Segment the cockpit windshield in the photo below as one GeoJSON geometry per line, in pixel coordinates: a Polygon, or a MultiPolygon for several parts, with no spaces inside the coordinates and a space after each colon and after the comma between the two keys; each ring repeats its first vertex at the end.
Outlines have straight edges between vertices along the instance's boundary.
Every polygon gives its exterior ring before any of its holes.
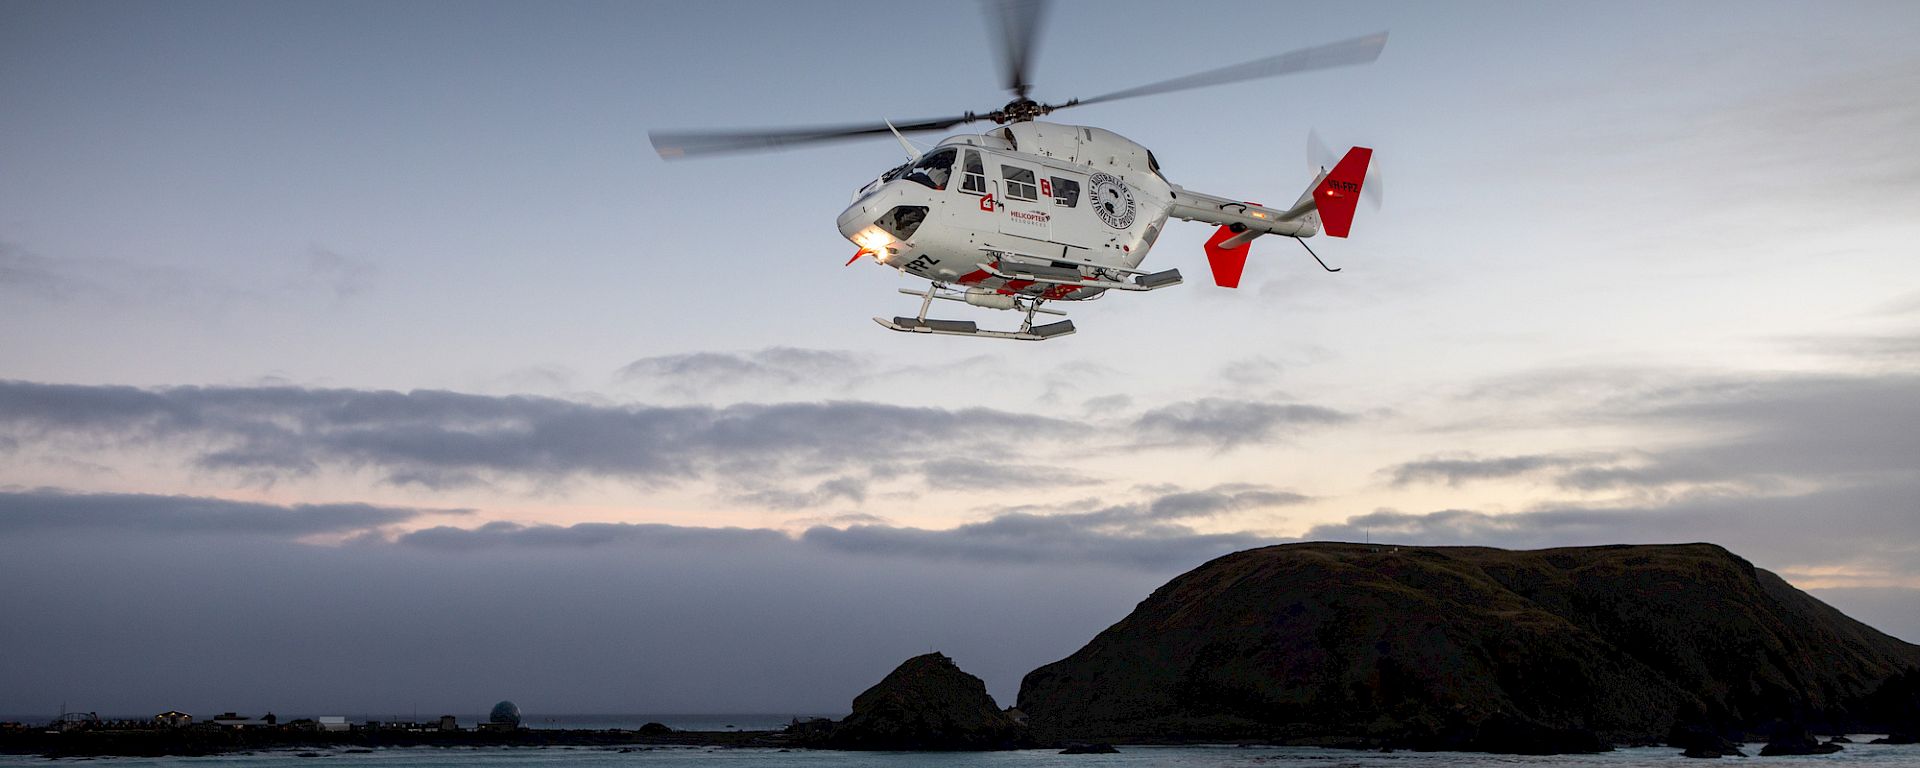
{"type": "Polygon", "coordinates": [[[905,177],[936,190],[943,190],[947,187],[958,152],[951,148],[936,151],[923,156],[912,164],[905,177]]]}
{"type": "MultiPolygon", "coordinates": [[[[883,185],[903,177],[937,190],[945,190],[951,178],[953,166],[957,156],[956,149],[946,148],[927,154],[917,160],[894,167],[863,187],[854,194],[855,201],[875,191],[883,185]]],[[[978,162],[976,153],[973,162],[978,162]]]]}

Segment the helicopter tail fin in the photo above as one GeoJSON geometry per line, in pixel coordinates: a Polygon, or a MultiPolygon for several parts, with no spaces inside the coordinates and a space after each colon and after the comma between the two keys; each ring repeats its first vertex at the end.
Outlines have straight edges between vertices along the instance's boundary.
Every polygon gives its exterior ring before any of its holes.
{"type": "Polygon", "coordinates": [[[1353,147],[1346,154],[1314,189],[1314,202],[1328,236],[1344,238],[1348,236],[1371,158],[1372,149],[1364,147],[1353,147]]]}

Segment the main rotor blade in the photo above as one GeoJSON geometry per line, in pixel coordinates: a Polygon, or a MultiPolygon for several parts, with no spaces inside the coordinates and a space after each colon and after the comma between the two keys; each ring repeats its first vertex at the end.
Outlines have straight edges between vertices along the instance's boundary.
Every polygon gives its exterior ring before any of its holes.
{"type": "Polygon", "coordinates": [[[1369,63],[1377,59],[1387,40],[1387,32],[1382,32],[1358,38],[1284,53],[1278,55],[1083,99],[1068,105],[1083,105],[1192,89],[1331,68],[1369,63]]]}
{"type": "Polygon", "coordinates": [[[1005,86],[1015,92],[1016,98],[1025,99],[1032,84],[1029,78],[1034,45],[1047,5],[1046,0],[988,0],[989,9],[988,18],[995,44],[1001,55],[1001,67],[1005,86]]]}
{"type": "MultiPolygon", "coordinates": [[[[891,133],[888,125],[884,122],[872,124],[752,130],[692,131],[649,131],[649,139],[661,158],[670,160],[707,155],[741,152],[766,151],[891,133]]],[[[896,123],[892,127],[903,133],[946,129],[976,119],[973,114],[896,123]]]]}

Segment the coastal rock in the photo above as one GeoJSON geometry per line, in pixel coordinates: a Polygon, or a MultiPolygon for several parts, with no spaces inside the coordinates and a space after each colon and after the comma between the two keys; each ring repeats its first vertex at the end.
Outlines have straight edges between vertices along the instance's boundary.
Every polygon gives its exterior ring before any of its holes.
{"type": "Polygon", "coordinates": [[[1832,743],[1822,743],[1804,728],[1786,728],[1776,733],[1760,751],[1760,756],[1784,756],[1828,754],[1841,751],[1843,746],[1832,743]]]}
{"type": "Polygon", "coordinates": [[[1399,547],[1309,542],[1230,554],[1172,580],[1075,654],[1028,674],[1018,700],[1038,738],[1048,741],[1252,740],[1284,743],[1333,738],[1420,748],[1540,753],[1589,751],[1611,742],[1657,742],[1678,722],[1711,723],[1727,733],[1754,732],[1783,717],[1839,729],[1861,725],[1858,704],[1884,681],[1920,666],[1920,649],[1851,619],[1716,545],[1600,546],[1519,552],[1473,547],[1399,547]]]}
{"type": "Polygon", "coordinates": [[[1017,749],[1033,745],[1027,728],[995,704],[981,680],[959,669],[950,658],[937,652],[908,659],[885,678],[854,699],[851,714],[837,724],[819,747],[854,750],[914,750],[937,751],[1017,749]]]}
{"type": "Polygon", "coordinates": [[[1746,756],[1737,744],[1710,728],[1700,725],[1674,726],[1666,742],[1671,746],[1683,749],[1683,756],[1691,758],[1716,758],[1733,756],[1742,757],[1746,756]]]}
{"type": "Polygon", "coordinates": [[[1088,754],[1115,754],[1120,751],[1111,744],[1101,743],[1090,744],[1076,743],[1069,745],[1058,753],[1065,755],[1088,754]]]}

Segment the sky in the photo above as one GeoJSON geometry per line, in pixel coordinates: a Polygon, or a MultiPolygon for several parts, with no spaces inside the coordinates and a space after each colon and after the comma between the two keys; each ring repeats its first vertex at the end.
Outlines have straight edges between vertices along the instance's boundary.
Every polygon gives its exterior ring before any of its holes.
{"type": "MultiPolygon", "coordinates": [[[[1003,104],[982,10],[972,3],[0,2],[0,617],[0,712],[478,712],[507,697],[529,712],[844,712],[850,699],[908,656],[941,649],[1011,705],[1024,672],[1070,654],[1169,578],[1236,549],[1304,539],[1518,547],[1709,541],[1723,545],[1886,633],[1920,642],[1920,87],[1920,6],[1903,2],[1493,3],[1056,3],[1039,38],[1035,97],[1057,102],[1385,29],[1391,40],[1374,65],[1061,111],[1053,120],[1108,128],[1152,148],[1174,183],[1240,199],[1292,199],[1308,182],[1307,136],[1374,148],[1384,204],[1360,210],[1351,240],[1315,240],[1333,275],[1288,244],[1259,239],[1240,290],[1208,284],[1199,224],[1170,225],[1145,265],[1185,271],[1185,286],[1069,307],[1079,333],[1038,344],[889,333],[867,318],[911,312],[910,279],[849,255],[832,221],[858,188],[902,157],[888,139],[668,164],[653,155],[646,131],[915,119],[1003,104]]],[[[1009,318],[945,307],[993,328],[1009,318]]]]}

